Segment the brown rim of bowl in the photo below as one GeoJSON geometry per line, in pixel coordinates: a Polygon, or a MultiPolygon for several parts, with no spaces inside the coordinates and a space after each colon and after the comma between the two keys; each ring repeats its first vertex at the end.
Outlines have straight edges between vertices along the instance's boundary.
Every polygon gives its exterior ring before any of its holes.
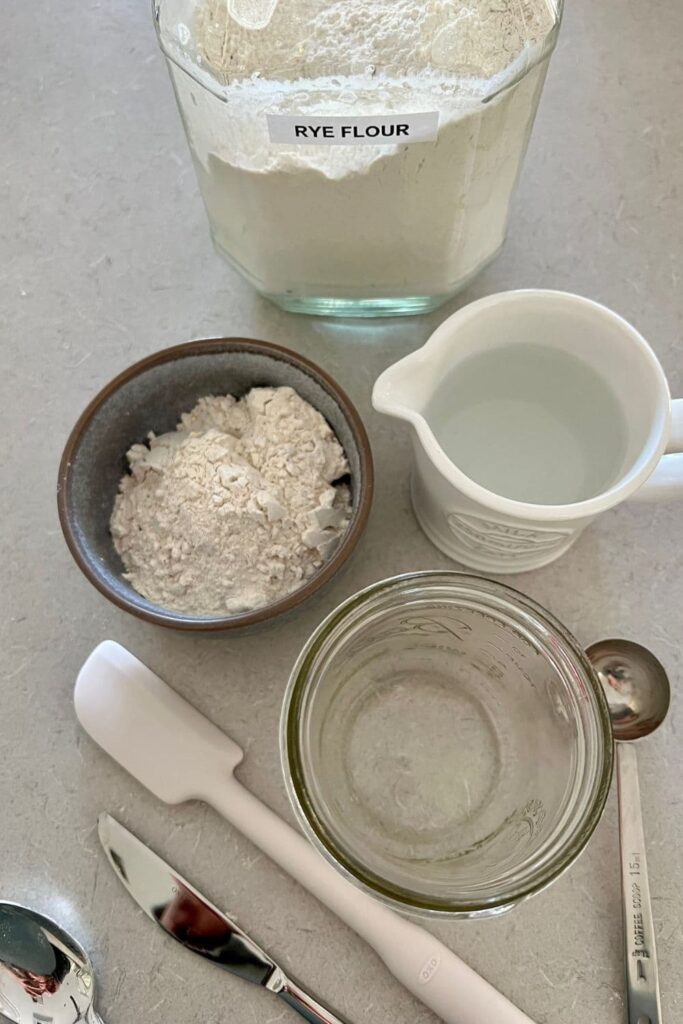
{"type": "Polygon", "coordinates": [[[374,488],[374,470],[371,448],[363,421],[346,393],[327,372],[307,358],[283,346],[255,339],[239,338],[215,338],[186,342],[161,350],[133,364],[113,378],[89,403],[78,419],[68,438],[59,465],[57,491],[57,501],[60,524],[68,547],[79,568],[96,589],[118,607],[150,623],[180,630],[199,631],[220,631],[239,628],[265,622],[296,607],[331,580],[355,548],[367,523],[371,507],[374,488]],[[70,465],[76,455],[84,430],[104,402],[123,385],[149,368],[185,357],[222,352],[230,349],[267,354],[292,364],[314,378],[335,398],[351,428],[359,449],[361,484],[358,493],[358,504],[348,529],[335,553],[307,584],[281,600],[256,610],[232,616],[199,618],[185,617],[170,610],[151,611],[137,606],[115,592],[93,571],[81,551],[74,532],[68,508],[70,485],[70,465]]]}

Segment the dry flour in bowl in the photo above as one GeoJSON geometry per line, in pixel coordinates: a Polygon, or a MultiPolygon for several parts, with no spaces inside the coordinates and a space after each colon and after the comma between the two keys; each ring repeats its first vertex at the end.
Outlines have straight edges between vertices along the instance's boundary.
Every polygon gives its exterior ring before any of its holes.
{"type": "Polygon", "coordinates": [[[151,433],[147,444],[134,444],[127,454],[131,472],[122,479],[111,519],[111,536],[125,567],[125,577],[145,598],[169,610],[197,616],[229,615],[267,606],[297,590],[332,554],[348,526],[351,514],[350,488],[342,480],[350,468],[338,440],[321,414],[289,387],[253,389],[240,401],[231,396],[203,397],[191,412],[183,415],[175,431],[158,436],[151,433]]]}

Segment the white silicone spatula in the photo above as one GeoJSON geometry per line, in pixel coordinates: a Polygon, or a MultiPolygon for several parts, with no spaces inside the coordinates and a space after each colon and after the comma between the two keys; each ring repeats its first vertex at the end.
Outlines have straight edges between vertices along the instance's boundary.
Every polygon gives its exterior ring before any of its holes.
{"type": "Polygon", "coordinates": [[[396,978],[447,1024],[532,1024],[529,1018],[427,931],[392,912],[342,878],[300,834],[240,785],[232,773],[243,758],[242,749],[122,646],[106,640],[92,652],[80,672],[75,686],[75,709],[81,724],[94,740],[158,798],[172,805],[196,798],[209,804],[348,925],[376,951],[396,978]]]}

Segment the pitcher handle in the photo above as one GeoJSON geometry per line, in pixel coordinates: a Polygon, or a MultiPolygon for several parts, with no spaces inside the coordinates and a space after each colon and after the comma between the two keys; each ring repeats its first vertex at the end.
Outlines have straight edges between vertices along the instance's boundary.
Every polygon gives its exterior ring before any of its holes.
{"type": "Polygon", "coordinates": [[[632,497],[636,500],[652,502],[665,501],[683,497],[683,399],[677,399],[672,402],[672,418],[670,434],[665,454],[649,478],[632,497]]]}

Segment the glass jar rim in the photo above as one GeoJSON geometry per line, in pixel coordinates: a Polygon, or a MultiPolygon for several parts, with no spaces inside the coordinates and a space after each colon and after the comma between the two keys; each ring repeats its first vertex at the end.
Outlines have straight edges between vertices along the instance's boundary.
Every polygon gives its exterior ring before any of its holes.
{"type": "MultiPolygon", "coordinates": [[[[230,74],[228,68],[221,72],[198,60],[190,43],[194,39],[185,25],[175,27],[186,30],[187,38],[170,38],[162,22],[163,0],[152,0],[152,14],[159,47],[165,58],[172,64],[217,98],[225,102],[228,98],[226,91],[231,85],[239,84],[246,85],[254,79],[248,77],[236,77],[230,74]]],[[[537,67],[550,57],[557,43],[563,16],[565,0],[550,0],[554,22],[543,39],[532,50],[532,55],[524,51],[522,56],[492,78],[490,91],[483,91],[477,98],[482,105],[488,104],[500,94],[514,87],[537,67]]],[[[292,67],[264,67],[259,75],[262,80],[278,82],[301,82],[303,89],[310,75],[292,75],[292,67]]],[[[371,75],[367,77],[367,63],[361,62],[358,67],[347,74],[350,79],[366,76],[368,84],[372,84],[376,71],[373,65],[371,75]]],[[[383,70],[390,80],[395,77],[397,81],[410,78],[410,74],[399,68],[388,66],[383,70]]],[[[315,77],[339,77],[339,67],[333,65],[316,69],[315,77]]],[[[376,81],[378,88],[382,88],[382,74],[376,81]]],[[[474,82],[477,76],[470,76],[474,82]]]]}
{"type": "Polygon", "coordinates": [[[349,881],[390,906],[405,911],[443,917],[477,917],[500,913],[547,887],[569,867],[585,848],[602,815],[611,783],[613,767],[613,735],[607,702],[601,686],[585,653],[572,633],[545,608],[521,592],[507,585],[472,574],[449,570],[435,570],[406,573],[376,582],[347,598],[320,623],[306,642],[292,670],[284,697],[280,726],[280,747],[282,768],[291,805],[304,832],[323,856],[349,881]],[[580,673],[576,685],[585,687],[596,725],[597,748],[592,788],[583,815],[573,833],[560,838],[546,864],[524,883],[495,897],[456,901],[437,900],[394,885],[362,866],[339,847],[317,813],[306,782],[299,736],[300,715],[305,699],[310,696],[310,671],[325,645],[339,627],[362,618],[363,612],[400,593],[421,586],[426,589],[450,588],[458,596],[487,597],[528,626],[535,626],[540,637],[543,628],[558,639],[580,673]]]}

